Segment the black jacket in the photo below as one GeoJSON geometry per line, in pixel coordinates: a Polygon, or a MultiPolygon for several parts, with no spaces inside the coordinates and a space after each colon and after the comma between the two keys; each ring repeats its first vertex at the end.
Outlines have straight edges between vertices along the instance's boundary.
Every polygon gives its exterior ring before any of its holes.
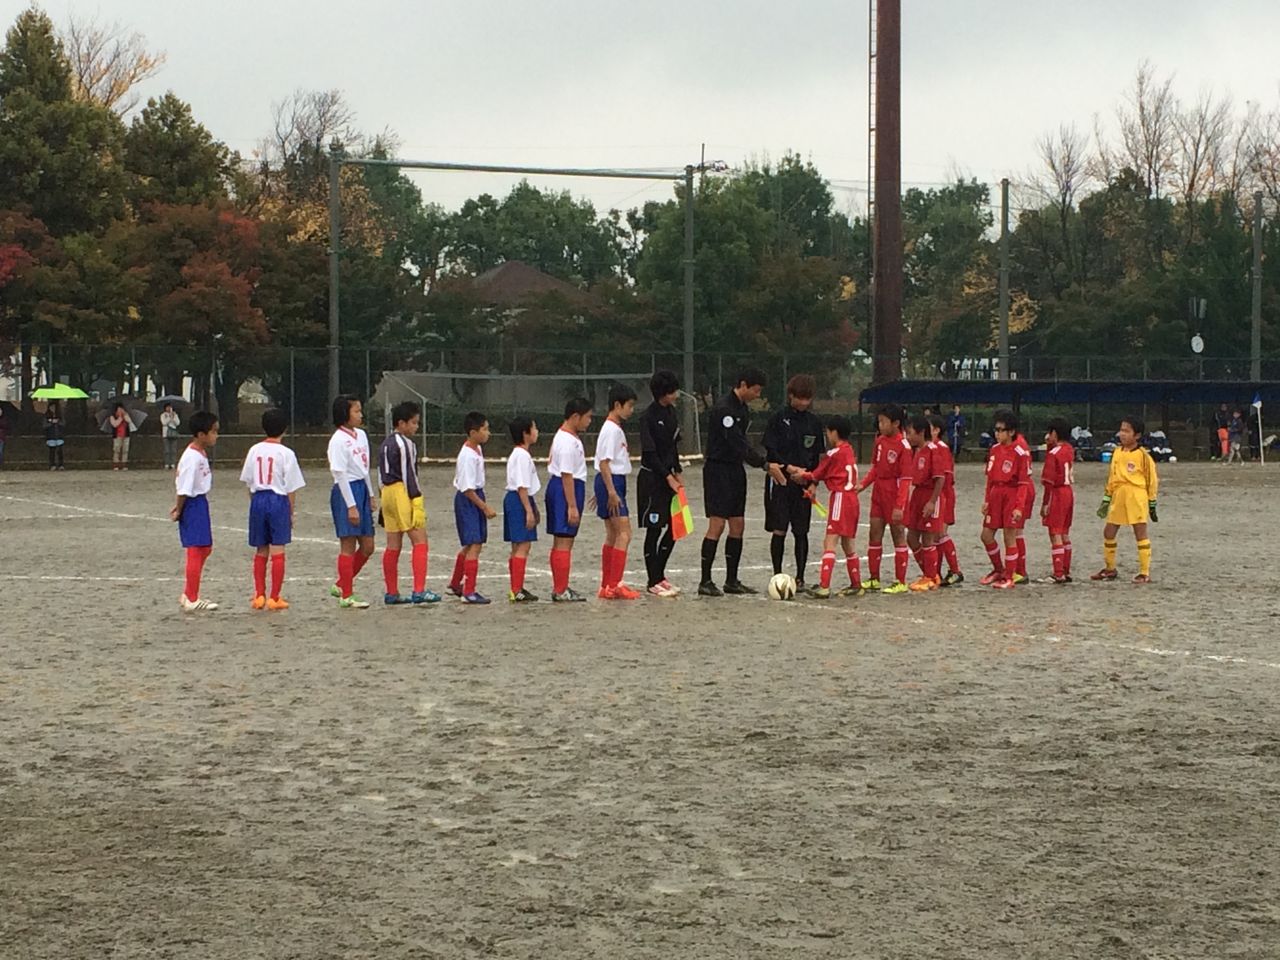
{"type": "Polygon", "coordinates": [[[654,400],[641,416],[639,426],[641,445],[641,467],[662,478],[674,474],[679,474],[682,470],[678,455],[678,445],[680,437],[679,417],[675,407],[665,407],[654,400]]]}
{"type": "Polygon", "coordinates": [[[713,405],[709,413],[709,425],[706,454],[706,460],[710,462],[733,463],[744,463],[759,468],[765,466],[765,459],[751,444],[746,436],[751,417],[749,408],[732,391],[713,405]]]}
{"type": "Polygon", "coordinates": [[[824,429],[821,419],[810,411],[797,411],[789,406],[773,414],[767,425],[763,439],[768,462],[783,465],[795,465],[807,471],[814,470],[824,450],[824,429]]]}

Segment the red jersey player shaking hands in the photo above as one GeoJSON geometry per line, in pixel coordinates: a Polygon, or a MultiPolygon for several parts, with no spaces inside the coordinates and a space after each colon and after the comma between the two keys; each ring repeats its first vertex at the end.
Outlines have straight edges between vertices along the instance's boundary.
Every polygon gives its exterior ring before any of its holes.
{"type": "Polygon", "coordinates": [[[790,464],[787,469],[793,481],[802,484],[825,482],[829,492],[828,519],[821,562],[819,586],[809,589],[809,595],[823,600],[830,596],[830,584],[836,560],[835,550],[838,543],[842,547],[851,584],[840,592],[842,596],[857,596],[863,593],[859,558],[854,545],[860,510],[857,495],[857,474],[856,455],[849,441],[852,426],[847,418],[839,415],[826,418],[825,429],[829,450],[811,472],[790,464]]]}
{"type": "Polygon", "coordinates": [[[937,446],[931,438],[932,431],[928,418],[921,416],[911,418],[906,435],[912,451],[910,464],[912,488],[907,511],[908,544],[915,553],[923,574],[909,588],[916,592],[931,591],[941,586],[940,567],[936,541],[943,528],[943,508],[942,497],[946,484],[946,461],[938,452],[937,446]]]}
{"type": "Polygon", "coordinates": [[[904,524],[904,513],[910,488],[909,479],[910,445],[900,430],[904,414],[900,406],[889,404],[881,408],[877,415],[878,432],[870,470],[859,486],[858,493],[872,486],[868,556],[869,578],[865,585],[869,590],[880,590],[880,570],[883,536],[886,525],[890,527],[894,548],[895,583],[881,591],[890,594],[906,593],[909,589],[905,581],[909,557],[904,524]]]}
{"type": "Polygon", "coordinates": [[[948,532],[955,523],[956,496],[954,470],[954,455],[945,438],[947,424],[940,416],[934,415],[929,418],[932,436],[935,446],[934,457],[946,478],[939,507],[941,525],[936,540],[939,557],[939,573],[942,559],[947,561],[948,572],[941,580],[941,587],[960,585],[964,580],[954,543],[948,532]]]}
{"type": "Polygon", "coordinates": [[[1068,440],[1070,428],[1063,418],[1055,418],[1049,422],[1045,435],[1046,451],[1041,478],[1043,493],[1040,515],[1049,535],[1052,560],[1052,582],[1062,584],[1071,583],[1071,551],[1070,530],[1073,518],[1074,500],[1073,472],[1075,452],[1068,440]]]}
{"type": "Polygon", "coordinates": [[[1018,539],[1025,524],[1026,514],[1025,482],[1030,475],[1030,452],[1016,443],[1018,421],[1011,411],[998,411],[995,418],[994,432],[998,442],[991,448],[987,464],[986,489],[983,506],[983,526],[981,538],[992,564],[992,572],[981,579],[980,583],[1000,589],[1013,588],[1018,567],[1018,539]],[[1005,555],[1002,565],[1000,549],[995,536],[997,531],[1002,531],[1005,547],[1005,555]]]}

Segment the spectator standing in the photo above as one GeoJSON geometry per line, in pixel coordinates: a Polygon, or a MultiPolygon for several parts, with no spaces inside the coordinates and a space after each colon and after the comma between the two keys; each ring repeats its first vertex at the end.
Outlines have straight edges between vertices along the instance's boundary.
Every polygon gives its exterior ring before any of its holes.
{"type": "Polygon", "coordinates": [[[64,457],[65,429],[60,408],[59,402],[55,400],[48,403],[45,416],[46,420],[45,433],[46,443],[49,453],[49,462],[50,470],[64,470],[64,457]]]}
{"type": "Polygon", "coordinates": [[[178,452],[180,419],[174,408],[172,403],[165,403],[160,419],[162,430],[164,465],[165,469],[176,469],[178,452]]]}
{"type": "Polygon", "coordinates": [[[946,425],[947,441],[954,458],[959,459],[966,432],[966,421],[959,404],[954,404],[952,412],[948,415],[946,425]]]}
{"type": "Polygon", "coordinates": [[[128,470],[130,435],[135,428],[132,420],[124,404],[116,401],[108,421],[112,438],[112,464],[113,470],[128,470]]]}

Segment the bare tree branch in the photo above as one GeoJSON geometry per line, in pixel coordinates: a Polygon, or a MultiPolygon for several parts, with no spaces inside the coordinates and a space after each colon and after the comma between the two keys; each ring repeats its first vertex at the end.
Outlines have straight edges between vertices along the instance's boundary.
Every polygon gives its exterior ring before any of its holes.
{"type": "Polygon", "coordinates": [[[1175,128],[1177,104],[1172,92],[1172,78],[1158,79],[1154,67],[1145,60],[1138,68],[1133,89],[1117,112],[1123,156],[1128,165],[1144,179],[1150,197],[1161,198],[1164,185],[1174,167],[1175,128]]]}
{"type": "Polygon", "coordinates": [[[165,53],[148,51],[142,34],[128,31],[118,23],[103,24],[94,19],[81,20],[73,16],[60,34],[73,71],[73,88],[75,95],[81,99],[98,103],[121,116],[128,114],[138,103],[139,97],[134,88],[141,82],[157,74],[166,60],[165,53]]]}

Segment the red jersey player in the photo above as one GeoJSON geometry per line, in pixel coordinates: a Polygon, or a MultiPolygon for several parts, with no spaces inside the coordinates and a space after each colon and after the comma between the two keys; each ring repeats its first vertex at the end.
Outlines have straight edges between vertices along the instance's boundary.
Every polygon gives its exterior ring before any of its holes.
{"type": "Polygon", "coordinates": [[[942,493],[946,484],[945,466],[931,438],[931,429],[928,419],[918,415],[909,422],[907,437],[912,449],[911,470],[912,489],[907,512],[908,544],[916,554],[923,575],[912,584],[910,590],[918,592],[934,590],[941,585],[936,538],[942,527],[942,493]]]}
{"type": "Polygon", "coordinates": [[[940,568],[942,559],[947,561],[948,572],[941,580],[941,587],[960,585],[964,580],[954,543],[948,532],[955,523],[956,494],[955,490],[954,455],[945,439],[946,423],[940,416],[934,415],[929,418],[935,450],[935,458],[940,464],[946,478],[940,501],[941,527],[937,540],[940,568]]]}
{"type": "Polygon", "coordinates": [[[825,482],[829,493],[828,519],[821,562],[819,586],[810,589],[810,595],[823,600],[830,596],[830,583],[836,559],[836,544],[842,545],[851,585],[840,592],[842,596],[855,596],[863,593],[859,558],[854,545],[860,510],[857,494],[857,472],[856,455],[849,441],[851,426],[848,418],[838,415],[827,418],[825,425],[829,449],[811,473],[791,465],[787,470],[794,479],[802,483],[825,482]]]}
{"type": "MultiPolygon", "coordinates": [[[[1031,447],[1020,432],[1016,432],[1014,446],[1027,458],[1028,466],[1027,474],[1021,486],[1023,513],[1024,518],[1032,517],[1035,506],[1035,486],[1030,467],[1032,460],[1031,447]]],[[[1015,584],[1027,583],[1028,575],[1027,570],[1028,552],[1025,536],[1020,532],[1017,538],[1018,556],[1018,565],[1014,580],[1015,584]]]]}
{"type": "Polygon", "coordinates": [[[1072,582],[1070,571],[1071,553],[1070,530],[1073,517],[1074,499],[1073,470],[1075,455],[1074,449],[1067,439],[1070,435],[1067,421],[1057,417],[1049,422],[1045,436],[1046,454],[1042,472],[1043,497],[1040,514],[1050,538],[1052,555],[1052,582],[1063,584],[1072,582]]]}
{"type": "Polygon", "coordinates": [[[910,456],[910,446],[900,430],[904,415],[900,406],[889,404],[882,407],[877,416],[878,431],[871,468],[858,487],[858,493],[872,486],[868,556],[869,579],[865,586],[871,590],[880,590],[880,569],[884,528],[889,525],[894,546],[895,584],[883,589],[884,593],[897,594],[908,592],[906,577],[909,556],[905,537],[904,516],[910,486],[908,469],[910,456]]]}
{"type": "Polygon", "coordinates": [[[1017,419],[1011,411],[996,411],[994,431],[998,442],[991,448],[987,466],[987,481],[983,507],[983,526],[981,538],[994,569],[980,582],[1001,589],[1013,588],[1018,567],[1018,540],[1026,519],[1023,485],[1029,474],[1029,456],[1016,445],[1017,419]],[[1002,531],[1006,550],[1003,566],[995,536],[997,530],[1002,531]]]}

